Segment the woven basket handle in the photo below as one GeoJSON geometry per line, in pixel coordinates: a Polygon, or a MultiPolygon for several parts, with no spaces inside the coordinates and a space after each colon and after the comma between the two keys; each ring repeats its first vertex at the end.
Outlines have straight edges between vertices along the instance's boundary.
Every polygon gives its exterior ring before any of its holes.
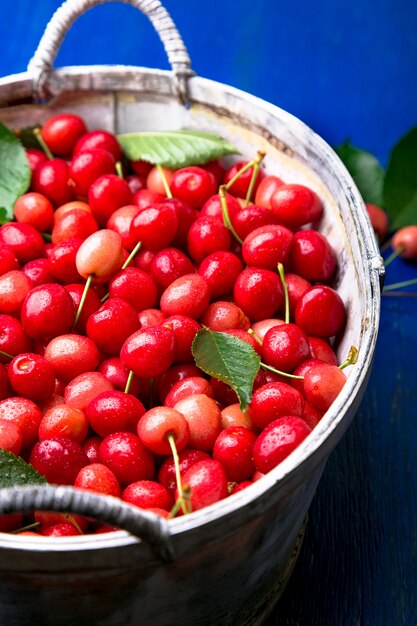
{"type": "Polygon", "coordinates": [[[26,487],[5,488],[0,490],[0,514],[19,512],[24,513],[40,510],[79,514],[94,518],[95,520],[114,525],[149,543],[158,557],[163,561],[168,562],[173,560],[174,554],[168,522],[159,516],[128,504],[117,498],[109,496],[104,496],[66,486],[24,486],[26,487]]]}
{"type": "MultiPolygon", "coordinates": [[[[28,66],[28,71],[33,75],[34,87],[34,93],[40,98],[47,98],[50,94],[48,87],[48,79],[53,70],[53,64],[58,52],[69,29],[77,19],[87,11],[95,6],[109,2],[114,0],[66,0],[56,11],[49,22],[40,41],[37,49],[28,66]]],[[[150,19],[162,42],[172,69],[175,82],[175,87],[179,97],[185,102],[187,101],[187,79],[194,74],[191,68],[191,62],[185,45],[172,19],[167,11],[158,0],[119,0],[137,8],[150,19]]]]}

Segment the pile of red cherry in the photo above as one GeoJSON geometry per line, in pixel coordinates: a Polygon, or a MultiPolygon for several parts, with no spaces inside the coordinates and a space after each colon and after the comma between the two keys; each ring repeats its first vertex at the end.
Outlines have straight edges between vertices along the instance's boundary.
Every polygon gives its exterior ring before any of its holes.
{"type": "MultiPolygon", "coordinates": [[[[347,316],[342,299],[329,284],[337,269],[337,257],[325,237],[315,229],[324,210],[320,198],[307,186],[287,183],[239,160],[226,170],[219,160],[174,171],[142,161],[126,162],[116,137],[105,130],[88,131],[82,118],[67,113],[47,120],[40,134],[53,158],[38,150],[26,150],[32,174],[30,191],[16,201],[13,221],[0,227],[0,447],[22,457],[51,483],[66,484],[114,496],[167,517],[198,510],[246,487],[281,462],[305,439],[337,396],[346,379],[330,342],[343,330],[347,316]],[[193,359],[192,343],[201,327],[233,335],[251,345],[263,362],[255,380],[249,408],[242,410],[232,387],[200,370],[193,359]]],[[[51,536],[108,531],[109,527],[75,516],[38,512],[33,515],[36,533],[51,536]]],[[[0,528],[9,531],[22,525],[22,517],[3,518],[0,528]]]]}

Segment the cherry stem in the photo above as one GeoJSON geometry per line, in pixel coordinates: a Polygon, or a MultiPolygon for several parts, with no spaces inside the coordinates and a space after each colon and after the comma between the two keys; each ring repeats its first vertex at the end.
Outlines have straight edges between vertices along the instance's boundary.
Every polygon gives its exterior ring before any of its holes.
{"type": "Polygon", "coordinates": [[[384,286],[383,291],[383,293],[388,291],[392,291],[400,288],[405,287],[412,285],[417,284],[417,279],[410,279],[410,280],[399,282],[384,286]]]}
{"type": "Polygon", "coordinates": [[[253,159],[241,168],[225,186],[227,191],[231,188],[234,183],[247,171],[251,168],[255,166],[256,159],[253,159]]]}
{"type": "Polygon", "coordinates": [[[286,377],[294,379],[303,380],[305,376],[300,376],[281,371],[276,369],[271,366],[267,365],[262,362],[261,361],[260,366],[261,368],[272,372],[280,375],[286,377]]]}
{"type": "Polygon", "coordinates": [[[170,446],[173,458],[175,469],[176,481],[178,493],[178,502],[179,502],[184,514],[188,514],[190,511],[188,510],[187,503],[184,498],[184,495],[181,478],[179,458],[174,436],[171,432],[167,435],[167,439],[170,446]]]}
{"type": "Polygon", "coordinates": [[[384,262],[385,268],[392,262],[405,250],[405,245],[401,245],[392,252],[392,253],[384,262]]]}
{"type": "Polygon", "coordinates": [[[117,161],[115,165],[116,174],[122,179],[124,179],[124,175],[123,171],[122,164],[120,161],[117,161]]]}
{"type": "Polygon", "coordinates": [[[80,317],[80,316],[84,306],[87,295],[93,279],[94,278],[94,274],[90,274],[87,279],[84,288],[78,307],[73,326],[74,329],[80,317]]]}
{"type": "Polygon", "coordinates": [[[124,391],[124,393],[128,394],[130,391],[130,389],[134,374],[133,370],[130,370],[128,376],[126,384],[124,391]]]}
{"type": "Polygon", "coordinates": [[[68,521],[69,522],[77,529],[80,534],[84,534],[83,533],[79,525],[73,517],[73,516],[67,513],[65,513],[64,516],[68,521]]]}
{"type": "Polygon", "coordinates": [[[122,270],[126,269],[131,263],[134,258],[142,247],[142,243],[143,242],[139,241],[131,252],[126,260],[122,266],[122,270]]]}
{"type": "Polygon", "coordinates": [[[33,132],[36,137],[38,142],[46,156],[51,160],[54,159],[54,156],[46,143],[43,138],[41,134],[41,130],[38,128],[34,128],[33,132]]]}
{"type": "Polygon", "coordinates": [[[255,184],[261,164],[266,154],[266,153],[262,151],[258,151],[257,156],[254,160],[253,170],[250,182],[245,200],[245,206],[248,206],[252,196],[255,184]]]}
{"type": "Polygon", "coordinates": [[[263,343],[257,334],[254,332],[252,328],[249,328],[247,332],[253,337],[258,344],[262,346],[263,344],[263,343]]]}
{"type": "Polygon", "coordinates": [[[348,355],[346,359],[339,367],[340,371],[351,365],[353,365],[357,362],[358,356],[358,351],[355,346],[351,346],[348,355]]]}
{"type": "Polygon", "coordinates": [[[9,532],[11,533],[9,534],[18,534],[25,531],[32,530],[37,528],[42,524],[39,522],[35,522],[19,528],[9,532]]]}
{"type": "Polygon", "coordinates": [[[284,291],[285,311],[285,322],[287,325],[290,321],[290,314],[289,299],[288,290],[285,278],[285,272],[283,264],[279,262],[277,266],[278,272],[280,276],[283,286],[284,291]]]}
{"type": "Polygon", "coordinates": [[[392,238],[391,238],[386,241],[380,247],[380,252],[382,253],[390,247],[392,242],[392,238]]]}
{"type": "Polygon", "coordinates": [[[52,242],[52,235],[50,233],[42,232],[40,233],[43,239],[47,242],[52,242]]]}
{"type": "Polygon", "coordinates": [[[242,240],[236,232],[231,222],[229,213],[228,211],[226,193],[226,185],[221,185],[219,188],[219,195],[221,203],[222,210],[222,214],[224,225],[228,228],[239,243],[242,244],[243,242],[242,240]]]}
{"type": "Polygon", "coordinates": [[[12,359],[14,358],[13,355],[10,354],[4,351],[0,350],[0,356],[4,356],[4,357],[12,359]]]}
{"type": "Polygon", "coordinates": [[[166,194],[167,198],[171,198],[173,197],[167,180],[162,167],[160,164],[156,164],[156,166],[160,174],[162,183],[166,194]]]}

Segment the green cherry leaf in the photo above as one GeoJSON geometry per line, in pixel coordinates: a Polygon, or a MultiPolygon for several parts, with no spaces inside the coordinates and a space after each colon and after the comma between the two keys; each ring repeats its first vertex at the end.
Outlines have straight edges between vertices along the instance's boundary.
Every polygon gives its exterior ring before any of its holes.
{"type": "Polygon", "coordinates": [[[4,124],[0,122],[0,206],[2,209],[1,220],[4,221],[13,219],[13,211],[14,205],[17,199],[28,190],[30,183],[30,169],[27,157],[24,149],[16,135],[7,128],[4,124]]]}
{"type": "Polygon", "coordinates": [[[122,148],[125,157],[132,161],[141,160],[175,169],[194,164],[203,164],[220,157],[238,152],[235,147],[217,135],[198,131],[178,130],[180,131],[159,131],[122,134],[117,136],[122,148]]]}
{"type": "Polygon", "coordinates": [[[391,219],[393,230],[412,224],[417,224],[417,126],[415,126],[393,147],[390,158],[385,178],[384,191],[384,199],[385,207],[391,219]]]}
{"type": "Polygon", "coordinates": [[[250,345],[240,339],[226,333],[217,332],[204,328],[197,333],[193,342],[192,351],[197,366],[205,372],[227,384],[235,390],[239,399],[242,410],[246,409],[252,398],[253,383],[260,366],[260,357],[250,345]]]}
{"type": "Polygon", "coordinates": [[[17,486],[47,484],[47,480],[29,464],[25,462],[22,458],[17,456],[10,452],[0,449],[0,488],[7,488],[17,486]]]}
{"type": "Polygon", "coordinates": [[[350,142],[346,142],[334,149],[346,167],[351,175],[361,194],[365,202],[375,204],[379,206],[384,206],[383,199],[383,190],[385,171],[375,156],[368,152],[353,146],[350,142]]]}

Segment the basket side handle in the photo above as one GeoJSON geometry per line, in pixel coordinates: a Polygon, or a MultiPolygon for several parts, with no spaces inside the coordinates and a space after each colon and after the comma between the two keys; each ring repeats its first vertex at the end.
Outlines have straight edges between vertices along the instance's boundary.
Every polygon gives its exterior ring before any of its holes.
{"type": "MultiPolygon", "coordinates": [[[[113,1],[114,0],[65,0],[53,15],[46,27],[34,55],[28,65],[28,71],[33,75],[33,92],[40,99],[46,99],[51,95],[48,86],[48,79],[53,71],[53,63],[68,31],[77,19],[90,9],[98,5],[113,1]]],[[[172,69],[177,93],[183,102],[187,102],[187,79],[194,74],[191,68],[191,61],[184,43],[171,17],[159,0],[118,0],[135,7],[150,19],[162,42],[172,69]]]]}
{"type": "Polygon", "coordinates": [[[0,489],[0,515],[17,512],[26,513],[39,510],[78,514],[87,516],[99,521],[113,525],[132,534],[150,544],[158,558],[165,562],[171,562],[174,558],[174,554],[168,522],[161,517],[145,510],[130,505],[115,497],[97,494],[68,486],[29,486],[0,489]]]}

